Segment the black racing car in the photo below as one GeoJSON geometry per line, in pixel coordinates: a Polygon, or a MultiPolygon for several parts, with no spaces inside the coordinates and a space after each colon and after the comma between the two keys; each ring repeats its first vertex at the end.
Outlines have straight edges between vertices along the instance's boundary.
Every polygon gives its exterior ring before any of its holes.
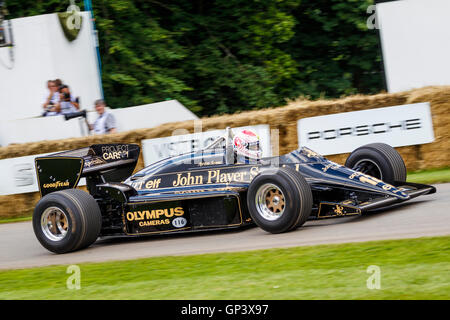
{"type": "Polygon", "coordinates": [[[264,158],[257,161],[238,161],[233,149],[231,129],[227,129],[226,134],[201,151],[184,154],[159,161],[148,166],[133,175],[140,151],[139,146],[134,144],[100,144],[76,150],[58,153],[35,160],[41,198],[34,209],[33,226],[36,237],[44,247],[53,252],[64,253],[88,247],[100,236],[119,235],[133,236],[241,227],[253,223],[269,233],[280,233],[295,229],[310,219],[320,219],[358,215],[371,210],[406,201],[417,196],[437,192],[433,186],[406,182],[406,169],[400,154],[389,145],[378,143],[362,146],[351,153],[343,167],[304,147],[282,156],[264,158]],[[76,188],[81,177],[86,177],[87,192],[76,188]]]}

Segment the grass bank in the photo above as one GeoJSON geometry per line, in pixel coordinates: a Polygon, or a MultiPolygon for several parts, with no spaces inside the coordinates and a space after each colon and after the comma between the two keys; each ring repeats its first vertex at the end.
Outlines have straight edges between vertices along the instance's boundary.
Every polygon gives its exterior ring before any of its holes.
{"type": "Polygon", "coordinates": [[[70,275],[66,273],[67,266],[61,266],[5,271],[0,272],[0,299],[450,299],[450,237],[427,238],[290,248],[231,253],[210,254],[175,257],[162,257],[116,262],[88,264],[80,264],[81,278],[81,290],[68,290],[65,283],[70,275]],[[367,272],[369,265],[380,267],[381,289],[367,289],[367,281],[371,274],[367,272]]]}
{"type": "Polygon", "coordinates": [[[412,172],[408,173],[407,181],[417,183],[429,184],[442,183],[446,183],[450,182],[450,168],[441,168],[443,169],[438,169],[424,170],[412,172]]]}

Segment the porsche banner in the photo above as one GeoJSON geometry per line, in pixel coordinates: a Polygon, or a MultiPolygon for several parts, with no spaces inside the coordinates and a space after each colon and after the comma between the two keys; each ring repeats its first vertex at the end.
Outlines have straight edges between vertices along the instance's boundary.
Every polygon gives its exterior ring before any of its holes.
{"type": "Polygon", "coordinates": [[[420,103],[342,113],[300,119],[297,123],[298,139],[299,146],[306,146],[323,155],[347,153],[361,146],[369,143],[382,142],[397,147],[430,143],[434,141],[434,136],[430,104],[426,102],[420,103]]]}

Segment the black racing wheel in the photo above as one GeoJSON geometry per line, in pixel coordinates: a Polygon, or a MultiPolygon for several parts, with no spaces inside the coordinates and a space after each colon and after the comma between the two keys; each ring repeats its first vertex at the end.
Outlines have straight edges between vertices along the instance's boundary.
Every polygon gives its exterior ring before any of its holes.
{"type": "Polygon", "coordinates": [[[99,206],[95,200],[90,194],[78,189],[67,189],[48,194],[41,199],[36,206],[33,215],[33,227],[36,237],[43,246],[50,251],[57,253],[65,253],[88,247],[96,240],[101,230],[102,218],[99,206]]]}
{"type": "Polygon", "coordinates": [[[265,231],[273,233],[282,233],[302,225],[307,219],[311,213],[313,201],[312,193],[309,185],[301,174],[291,168],[286,167],[284,168],[270,169],[262,172],[253,179],[249,187],[247,197],[247,203],[251,217],[256,224],[265,231]]]}
{"type": "Polygon", "coordinates": [[[393,183],[394,181],[405,182],[407,174],[406,167],[400,154],[392,147],[383,143],[374,143],[372,144],[368,144],[358,148],[351,153],[345,162],[345,166],[352,169],[369,175],[388,183],[393,183]]]}

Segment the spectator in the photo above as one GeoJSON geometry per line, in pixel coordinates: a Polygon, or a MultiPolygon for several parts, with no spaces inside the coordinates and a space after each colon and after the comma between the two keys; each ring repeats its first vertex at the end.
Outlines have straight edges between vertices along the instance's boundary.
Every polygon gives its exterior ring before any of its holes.
{"type": "Polygon", "coordinates": [[[56,106],[59,101],[59,98],[58,87],[55,81],[53,80],[48,80],[47,83],[47,87],[49,91],[49,92],[46,96],[45,100],[43,104],[44,113],[41,115],[46,116],[50,116],[57,115],[58,113],[56,109],[56,106]]]}
{"type": "Polygon", "coordinates": [[[60,79],[55,79],[54,81],[58,88],[63,85],[62,80],[60,79]]]}
{"type": "Polygon", "coordinates": [[[67,85],[63,85],[59,87],[59,101],[56,105],[56,111],[59,113],[64,115],[77,112],[79,110],[79,106],[78,99],[75,99],[71,93],[69,88],[67,85]]]}
{"type": "Polygon", "coordinates": [[[89,130],[94,130],[94,134],[100,134],[113,133],[117,132],[116,125],[116,121],[114,115],[106,110],[106,104],[103,99],[95,100],[95,108],[99,116],[94,123],[89,125],[89,130]]]}

